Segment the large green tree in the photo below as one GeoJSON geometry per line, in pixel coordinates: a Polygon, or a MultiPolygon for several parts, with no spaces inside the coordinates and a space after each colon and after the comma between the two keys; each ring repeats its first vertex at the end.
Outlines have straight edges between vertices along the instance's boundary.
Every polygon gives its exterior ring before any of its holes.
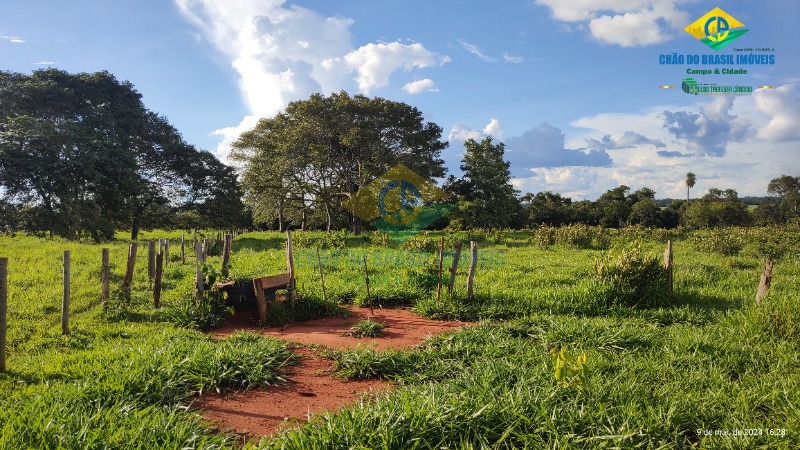
{"type": "Polygon", "coordinates": [[[572,212],[572,202],[571,198],[563,197],[558,193],[554,193],[548,191],[535,194],[528,193],[521,197],[523,204],[523,208],[526,213],[527,221],[527,225],[531,227],[543,224],[554,226],[561,226],[572,222],[574,215],[572,212]]]}
{"type": "Polygon", "coordinates": [[[234,144],[231,156],[242,168],[242,184],[246,200],[259,222],[276,223],[281,230],[289,217],[300,220],[302,227],[310,215],[323,216],[325,228],[349,223],[334,223],[342,219],[350,221],[356,231],[360,231],[360,221],[343,209],[341,202],[400,162],[427,180],[444,176],[445,170],[439,154],[449,144],[440,140],[442,129],[434,123],[425,121],[421,111],[404,103],[341,92],[327,96],[315,94],[308,99],[290,103],[285,110],[274,117],[261,119],[254,129],[242,134],[234,144]]]}
{"type": "Polygon", "coordinates": [[[741,226],[750,224],[752,220],[746,204],[739,199],[737,191],[733,189],[721,190],[717,188],[710,188],[704,196],[690,205],[686,214],[686,223],[689,227],[696,228],[706,228],[718,226],[741,226]]]}
{"type": "Polygon", "coordinates": [[[79,238],[86,234],[97,240],[112,238],[116,225],[131,227],[134,240],[141,226],[161,225],[177,209],[203,204],[216,195],[223,195],[235,202],[236,189],[228,188],[209,193],[207,187],[212,180],[228,185],[235,182],[234,174],[208,154],[185,143],[179,133],[164,118],[145,109],[140,95],[129,82],[120,82],[108,72],[71,74],[57,69],[46,69],[27,74],[0,72],[0,187],[5,200],[25,213],[25,228],[34,231],[45,231],[71,238],[79,238]],[[199,175],[198,166],[210,169],[199,175]]]}
{"type": "Polygon", "coordinates": [[[460,168],[464,174],[459,180],[451,176],[444,189],[459,198],[459,207],[454,219],[464,228],[500,228],[518,225],[521,217],[521,205],[516,196],[517,192],[511,183],[510,163],[504,160],[504,143],[495,144],[490,136],[480,142],[470,139],[464,142],[465,151],[460,168]]]}
{"type": "Polygon", "coordinates": [[[800,177],[794,177],[787,175],[782,176],[771,180],[768,185],[767,190],[769,194],[777,195],[781,197],[781,205],[788,217],[793,217],[800,214],[800,177]]]}

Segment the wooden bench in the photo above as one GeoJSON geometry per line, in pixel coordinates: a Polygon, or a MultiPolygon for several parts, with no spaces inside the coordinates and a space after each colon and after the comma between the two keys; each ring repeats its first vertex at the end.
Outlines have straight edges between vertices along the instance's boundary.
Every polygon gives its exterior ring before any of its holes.
{"type": "Polygon", "coordinates": [[[293,280],[291,273],[282,273],[282,274],[253,279],[253,285],[255,292],[257,303],[258,316],[261,326],[266,325],[266,315],[269,303],[276,301],[276,291],[280,289],[286,289],[290,291],[289,293],[290,297],[293,280]]]}

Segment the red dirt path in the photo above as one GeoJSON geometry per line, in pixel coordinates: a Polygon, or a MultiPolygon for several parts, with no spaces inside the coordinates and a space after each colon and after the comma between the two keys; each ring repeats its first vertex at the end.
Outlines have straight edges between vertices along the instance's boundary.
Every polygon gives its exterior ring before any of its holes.
{"type": "Polygon", "coordinates": [[[194,404],[206,419],[217,424],[223,430],[233,431],[246,437],[265,436],[294,425],[305,423],[311,415],[318,414],[325,410],[334,411],[353,402],[363,394],[380,392],[391,388],[391,384],[380,380],[347,381],[333,377],[333,362],[300,345],[318,345],[339,349],[366,346],[381,350],[389,348],[405,348],[420,344],[428,336],[462,327],[466,323],[433,321],[419,317],[408,309],[375,309],[373,315],[369,315],[369,308],[352,308],[348,318],[327,318],[289,325],[283,328],[263,328],[254,324],[251,318],[254,312],[242,312],[233,317],[228,324],[211,332],[216,338],[224,338],[238,330],[247,330],[299,344],[294,351],[302,356],[301,363],[287,369],[286,374],[289,381],[282,385],[224,396],[212,393],[199,398],[194,404]],[[386,324],[383,337],[358,339],[344,335],[353,324],[368,317],[372,320],[386,324]]]}

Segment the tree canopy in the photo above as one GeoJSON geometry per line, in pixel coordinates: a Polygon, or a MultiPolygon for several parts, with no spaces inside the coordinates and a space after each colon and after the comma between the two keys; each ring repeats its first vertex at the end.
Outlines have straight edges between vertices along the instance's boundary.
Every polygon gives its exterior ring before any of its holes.
{"type": "Polygon", "coordinates": [[[28,74],[0,72],[0,185],[7,204],[16,206],[22,217],[16,225],[32,231],[45,231],[71,238],[88,235],[97,240],[111,238],[117,226],[131,227],[133,239],[141,226],[163,225],[173,211],[197,208],[224,197],[228,202],[236,202],[238,193],[234,172],[208,153],[200,151],[184,142],[177,130],[163,117],[146,109],[139,94],[130,82],[120,82],[108,72],[71,74],[57,69],[44,69],[28,74]]]}
{"type": "Polygon", "coordinates": [[[464,228],[499,228],[517,226],[521,219],[521,210],[516,190],[511,183],[510,163],[503,159],[505,147],[503,143],[494,144],[490,136],[479,142],[469,138],[464,144],[465,152],[460,168],[463,172],[463,178],[457,179],[451,176],[444,189],[459,198],[459,207],[454,219],[464,228]]]}
{"type": "Polygon", "coordinates": [[[342,92],[328,96],[314,94],[308,99],[290,103],[284,111],[271,118],[261,119],[254,129],[242,134],[234,144],[231,159],[238,163],[242,171],[241,179],[246,201],[251,208],[257,221],[283,229],[289,221],[305,226],[312,219],[328,228],[352,225],[358,230],[361,222],[341,206],[341,202],[400,162],[427,180],[444,176],[445,170],[439,154],[449,144],[440,140],[442,129],[434,123],[425,121],[421,111],[404,103],[342,92]]]}

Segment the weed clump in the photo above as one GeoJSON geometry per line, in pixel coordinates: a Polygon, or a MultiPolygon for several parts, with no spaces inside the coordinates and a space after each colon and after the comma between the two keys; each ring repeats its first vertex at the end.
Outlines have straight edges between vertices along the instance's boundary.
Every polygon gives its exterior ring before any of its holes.
{"type": "Polygon", "coordinates": [[[669,297],[666,292],[666,271],[656,256],[647,254],[643,251],[640,240],[626,245],[614,247],[594,263],[591,273],[596,282],[598,293],[607,305],[642,307],[646,308],[664,306],[669,302],[669,297]]]}
{"type": "Polygon", "coordinates": [[[371,319],[366,319],[358,322],[351,327],[349,332],[345,335],[358,338],[367,337],[378,337],[383,335],[386,327],[384,323],[372,321],[371,319]]]}

